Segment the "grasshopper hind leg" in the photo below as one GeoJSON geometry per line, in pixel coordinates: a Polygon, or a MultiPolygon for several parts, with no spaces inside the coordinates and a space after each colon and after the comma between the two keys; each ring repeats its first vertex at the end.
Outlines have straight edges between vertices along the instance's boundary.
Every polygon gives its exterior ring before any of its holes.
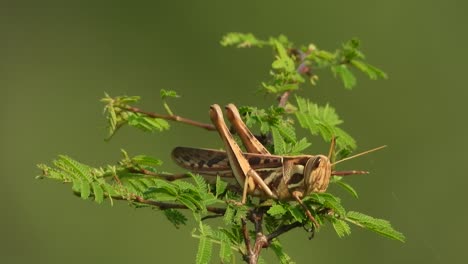
{"type": "Polygon", "coordinates": [[[210,118],[217,130],[224,143],[231,168],[238,183],[242,186],[247,186],[243,192],[243,201],[246,200],[247,191],[253,192],[257,185],[268,197],[277,198],[256,171],[252,169],[248,161],[237,144],[224,121],[221,109],[216,103],[210,107],[210,118]]]}

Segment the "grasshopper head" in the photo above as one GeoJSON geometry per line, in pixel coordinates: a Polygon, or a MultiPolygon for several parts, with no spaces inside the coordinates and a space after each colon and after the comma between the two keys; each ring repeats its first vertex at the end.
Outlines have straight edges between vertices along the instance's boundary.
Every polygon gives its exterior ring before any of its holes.
{"type": "Polygon", "coordinates": [[[305,191],[305,195],[315,192],[316,193],[320,193],[325,192],[329,184],[331,176],[332,170],[332,166],[330,160],[327,156],[322,155],[318,155],[309,159],[306,164],[304,168],[304,177],[305,177],[304,181],[306,190],[305,191]]]}

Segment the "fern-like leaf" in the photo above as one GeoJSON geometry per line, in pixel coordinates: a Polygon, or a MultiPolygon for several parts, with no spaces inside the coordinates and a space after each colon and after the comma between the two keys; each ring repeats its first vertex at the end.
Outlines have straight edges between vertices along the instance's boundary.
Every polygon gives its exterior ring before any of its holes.
{"type": "Polygon", "coordinates": [[[331,209],[333,210],[335,214],[342,216],[346,215],[346,212],[344,208],[341,204],[341,202],[339,198],[332,195],[333,194],[327,193],[314,193],[310,195],[303,199],[304,202],[313,201],[320,204],[321,205],[326,208],[331,209]]]}
{"type": "Polygon", "coordinates": [[[306,99],[296,96],[296,100],[298,105],[298,109],[295,114],[301,127],[308,129],[312,135],[320,134],[325,141],[330,142],[332,138],[336,138],[337,147],[345,149],[352,150],[356,147],[356,143],[352,137],[340,128],[337,126],[343,122],[336,113],[335,109],[327,105],[323,107],[313,103],[306,99]]]}
{"type": "Polygon", "coordinates": [[[370,216],[357,212],[350,211],[346,216],[345,220],[346,220],[352,223],[370,230],[387,237],[403,242],[405,241],[405,237],[402,233],[395,230],[388,221],[381,219],[374,218],[370,216]]]}
{"type": "Polygon", "coordinates": [[[223,182],[219,176],[217,176],[216,183],[216,198],[220,196],[220,195],[224,193],[228,185],[228,183],[224,181],[223,182]]]}
{"type": "Polygon", "coordinates": [[[348,224],[344,221],[340,219],[333,218],[332,217],[330,221],[331,221],[335,231],[339,237],[343,237],[351,234],[351,230],[348,224]]]}
{"type": "Polygon", "coordinates": [[[212,233],[211,227],[200,222],[199,230],[201,234],[200,238],[199,239],[199,244],[197,253],[196,258],[196,263],[198,264],[202,264],[209,263],[212,253],[212,242],[210,237],[212,233]]]}
{"type": "Polygon", "coordinates": [[[344,178],[339,176],[334,176],[331,182],[338,184],[341,187],[353,196],[353,197],[358,198],[358,194],[356,190],[350,185],[342,180],[344,178]]]}
{"type": "Polygon", "coordinates": [[[168,220],[177,228],[181,227],[179,226],[182,225],[186,225],[187,218],[180,212],[178,210],[172,209],[167,209],[163,211],[168,220]]]}
{"type": "Polygon", "coordinates": [[[342,64],[340,65],[336,65],[332,67],[332,70],[335,75],[336,76],[340,77],[346,89],[351,89],[355,86],[357,81],[355,76],[354,75],[350,70],[347,65],[342,64]]]}
{"type": "Polygon", "coordinates": [[[220,245],[219,256],[222,262],[225,263],[230,263],[233,254],[232,249],[232,245],[231,241],[227,235],[223,232],[222,231],[218,231],[213,233],[216,234],[216,238],[220,241],[220,245]]]}
{"type": "Polygon", "coordinates": [[[254,47],[261,47],[267,44],[268,44],[268,42],[257,39],[253,34],[249,33],[243,33],[233,32],[225,35],[220,42],[222,46],[236,46],[237,48],[254,47]]]}
{"type": "Polygon", "coordinates": [[[287,211],[282,204],[274,204],[274,205],[270,207],[270,208],[267,212],[269,215],[274,216],[280,216],[284,215],[287,211]]]}
{"type": "Polygon", "coordinates": [[[280,263],[285,264],[294,264],[295,262],[285,253],[281,244],[278,239],[274,239],[270,244],[270,246],[273,251],[277,257],[280,263]]]}
{"type": "Polygon", "coordinates": [[[273,127],[271,130],[274,144],[274,153],[277,155],[287,154],[287,147],[286,143],[284,139],[277,128],[273,127]]]}

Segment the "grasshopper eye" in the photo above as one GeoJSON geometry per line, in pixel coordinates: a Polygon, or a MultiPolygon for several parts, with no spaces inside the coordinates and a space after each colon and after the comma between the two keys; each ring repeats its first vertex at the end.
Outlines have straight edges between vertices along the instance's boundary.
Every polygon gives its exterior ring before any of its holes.
{"type": "Polygon", "coordinates": [[[308,160],[306,164],[304,170],[304,174],[306,175],[310,175],[317,167],[318,169],[319,163],[320,165],[321,157],[319,156],[315,157],[314,157],[308,160]]]}
{"type": "Polygon", "coordinates": [[[306,164],[304,171],[304,173],[306,176],[307,193],[315,192],[319,192],[319,193],[323,192],[327,189],[331,175],[331,164],[328,158],[322,155],[318,155],[318,156],[310,159],[306,164]]]}

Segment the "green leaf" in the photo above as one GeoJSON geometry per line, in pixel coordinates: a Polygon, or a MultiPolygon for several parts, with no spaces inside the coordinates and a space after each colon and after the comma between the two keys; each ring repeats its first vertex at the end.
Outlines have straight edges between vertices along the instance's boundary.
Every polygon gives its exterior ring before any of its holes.
{"type": "Polygon", "coordinates": [[[295,114],[301,127],[308,129],[312,135],[320,134],[325,141],[330,142],[334,136],[336,140],[336,145],[338,149],[347,149],[349,153],[357,146],[353,138],[338,126],[343,122],[336,113],[335,109],[327,104],[326,106],[320,106],[296,95],[296,97],[298,108],[295,114]]]}
{"type": "Polygon", "coordinates": [[[288,210],[295,220],[299,222],[302,222],[305,217],[304,212],[302,207],[296,206],[292,206],[288,207],[288,210]]]}
{"type": "Polygon", "coordinates": [[[107,94],[105,94],[105,97],[101,99],[101,103],[102,102],[106,103],[104,110],[108,124],[109,131],[109,135],[108,140],[112,136],[121,125],[126,122],[129,112],[123,109],[127,107],[129,103],[135,103],[140,100],[140,96],[125,96],[111,97],[107,94]]]}
{"type": "Polygon", "coordinates": [[[387,237],[393,239],[403,242],[405,242],[405,237],[402,233],[395,230],[387,220],[379,219],[357,212],[351,211],[347,213],[345,220],[357,225],[365,228],[387,237]]]}
{"type": "Polygon", "coordinates": [[[208,191],[208,185],[204,178],[201,176],[197,174],[190,174],[190,175],[195,182],[199,192],[202,193],[207,193],[208,191]]]}
{"type": "Polygon", "coordinates": [[[176,196],[165,191],[166,190],[161,189],[157,189],[158,191],[153,190],[144,193],[144,198],[147,199],[163,202],[170,201],[174,201],[176,200],[176,196]]]}
{"type": "Polygon", "coordinates": [[[336,140],[336,145],[340,148],[346,149],[348,152],[352,152],[357,146],[356,141],[346,132],[340,128],[338,127],[334,127],[333,130],[336,140]]]}
{"type": "Polygon", "coordinates": [[[274,93],[279,93],[278,88],[277,89],[276,85],[269,84],[264,82],[261,83],[263,84],[261,84],[264,89],[265,87],[265,89],[267,93],[276,94],[274,93]]]}
{"type": "Polygon", "coordinates": [[[234,221],[237,223],[239,223],[241,218],[246,218],[247,214],[250,208],[244,205],[242,206],[238,206],[235,211],[234,221]]]}
{"type": "Polygon", "coordinates": [[[358,195],[355,189],[350,185],[342,181],[342,177],[339,177],[335,176],[334,178],[336,179],[333,181],[345,190],[349,192],[353,197],[358,198],[358,195]]]}
{"type": "Polygon", "coordinates": [[[169,124],[166,120],[158,118],[149,117],[138,113],[128,112],[128,116],[127,121],[128,125],[132,126],[147,132],[162,131],[166,130],[169,128],[169,124]]]}
{"type": "Polygon", "coordinates": [[[153,166],[154,167],[162,165],[162,161],[149,156],[143,155],[137,155],[131,159],[132,161],[140,165],[142,165],[153,166]]]}
{"type": "Polygon", "coordinates": [[[262,256],[260,254],[258,258],[257,264],[266,264],[266,263],[262,256]]]}
{"type": "Polygon", "coordinates": [[[335,54],[324,50],[318,50],[310,54],[313,55],[311,56],[317,57],[321,59],[326,61],[331,62],[335,60],[336,56],[335,54]]]}
{"type": "Polygon", "coordinates": [[[343,237],[351,234],[351,230],[348,224],[344,221],[340,219],[332,218],[331,217],[331,221],[336,233],[339,237],[343,237]]]}
{"type": "Polygon", "coordinates": [[[204,264],[209,263],[210,259],[211,259],[212,243],[210,239],[205,236],[201,236],[199,240],[199,244],[196,259],[196,263],[199,264],[204,264]]]}
{"type": "Polygon", "coordinates": [[[212,233],[210,226],[206,225],[201,222],[200,223],[199,232],[200,230],[201,234],[199,241],[199,245],[196,258],[196,263],[198,264],[202,264],[209,263],[211,258],[212,250],[212,242],[210,238],[209,237],[212,233]]]}
{"type": "Polygon", "coordinates": [[[72,190],[75,192],[80,193],[81,196],[81,187],[82,183],[81,180],[76,180],[76,179],[72,181],[72,190]]]}
{"type": "Polygon", "coordinates": [[[308,142],[306,138],[302,138],[302,139],[298,141],[294,144],[291,147],[291,151],[290,149],[289,154],[298,154],[302,153],[302,151],[306,149],[310,146],[311,146],[311,143],[308,142]]]}
{"type": "Polygon", "coordinates": [[[276,127],[272,127],[271,129],[274,145],[274,153],[277,155],[285,154],[287,152],[286,148],[286,144],[278,129],[276,127]]]}
{"type": "MultiPolygon", "coordinates": [[[[276,84],[274,87],[274,91],[273,93],[282,93],[286,91],[291,91],[298,90],[299,88],[299,83],[284,83],[282,84],[276,84]]],[[[268,86],[267,90],[269,91],[273,91],[273,90],[270,89],[271,87],[272,86],[268,86]]]]}
{"type": "Polygon", "coordinates": [[[364,73],[368,75],[370,79],[375,80],[379,78],[387,79],[388,77],[385,72],[365,62],[358,60],[353,60],[352,59],[351,64],[364,73]]]}
{"type": "Polygon", "coordinates": [[[102,186],[104,191],[107,193],[107,196],[109,199],[111,206],[113,206],[113,200],[112,196],[115,195],[117,195],[117,191],[114,189],[113,189],[111,185],[107,184],[106,184],[102,186]]]}
{"type": "Polygon", "coordinates": [[[362,53],[359,49],[360,43],[359,39],[354,38],[350,40],[343,44],[343,47],[341,52],[343,56],[343,60],[348,62],[355,59],[364,59],[365,56],[362,53]]]}
{"type": "Polygon", "coordinates": [[[340,77],[346,89],[352,89],[356,84],[356,79],[354,75],[345,64],[340,64],[342,65],[336,65],[332,67],[332,72],[333,70],[334,75],[340,77]]]}
{"type": "Polygon", "coordinates": [[[191,191],[195,193],[198,193],[197,187],[193,184],[187,181],[183,180],[177,180],[171,183],[178,188],[178,192],[191,191]]]}
{"type": "Polygon", "coordinates": [[[218,197],[223,193],[224,193],[228,185],[228,183],[224,181],[223,182],[219,176],[217,176],[216,181],[216,197],[218,197]]]}
{"type": "Polygon", "coordinates": [[[223,220],[226,225],[229,225],[233,223],[234,221],[235,214],[235,210],[232,205],[228,205],[226,208],[225,214],[224,215],[223,220]]]}
{"type": "Polygon", "coordinates": [[[103,202],[104,198],[104,192],[99,183],[97,182],[92,182],[92,188],[94,196],[94,200],[99,204],[103,202]]]}
{"type": "Polygon", "coordinates": [[[132,103],[136,103],[140,101],[141,97],[139,96],[119,96],[115,98],[116,104],[117,105],[122,105],[132,103]]]}
{"type": "Polygon", "coordinates": [[[287,123],[283,121],[284,122],[278,122],[280,123],[276,126],[281,136],[284,138],[285,142],[295,142],[297,141],[295,131],[291,124],[287,124],[287,123]]]}
{"type": "Polygon", "coordinates": [[[180,197],[177,197],[177,200],[187,207],[189,209],[192,211],[197,211],[197,205],[196,205],[191,201],[193,200],[187,199],[187,197],[182,196],[178,196],[180,197]]]}
{"type": "Polygon", "coordinates": [[[61,155],[58,160],[55,161],[55,165],[66,172],[70,173],[70,176],[77,178],[85,179],[89,181],[92,177],[91,172],[91,168],[88,166],[78,162],[67,156],[61,155]]]}
{"type": "Polygon", "coordinates": [[[282,45],[286,47],[290,47],[292,44],[286,36],[282,34],[281,33],[278,37],[274,38],[275,37],[270,37],[269,40],[270,45],[272,45],[276,42],[278,42],[282,44],[282,45]]]}
{"type": "Polygon", "coordinates": [[[264,45],[268,44],[267,42],[257,39],[253,34],[249,33],[243,33],[233,32],[225,35],[222,39],[220,43],[223,46],[236,46],[237,48],[254,47],[261,47],[264,45]]]}
{"type": "Polygon", "coordinates": [[[202,199],[202,201],[205,207],[204,206],[203,211],[207,205],[208,206],[214,204],[220,203],[220,200],[216,198],[214,194],[212,193],[206,193],[205,195],[201,197],[202,199]]]}
{"type": "Polygon", "coordinates": [[[162,100],[165,100],[167,98],[177,98],[181,97],[177,94],[177,92],[173,90],[169,90],[161,89],[160,92],[160,96],[162,100]]]}
{"type": "Polygon", "coordinates": [[[281,216],[285,214],[287,212],[285,208],[280,204],[274,204],[274,205],[270,207],[270,208],[267,212],[269,215],[274,216],[281,216]]]}
{"type": "Polygon", "coordinates": [[[81,182],[81,190],[80,188],[81,198],[83,199],[88,199],[91,193],[91,188],[90,184],[86,179],[82,179],[81,182]]]}
{"type": "Polygon", "coordinates": [[[239,226],[233,225],[228,228],[230,229],[222,228],[224,227],[219,227],[219,231],[225,234],[232,243],[233,244],[238,244],[238,242],[242,241],[242,239],[240,233],[241,231],[239,226]]]}
{"type": "Polygon", "coordinates": [[[204,202],[200,199],[201,198],[190,193],[183,193],[177,198],[183,198],[187,200],[191,201],[192,204],[196,206],[196,209],[203,212],[204,213],[206,213],[206,208],[203,203],[204,202]]]}
{"type": "Polygon", "coordinates": [[[278,42],[275,42],[275,45],[277,53],[278,54],[275,61],[272,64],[272,68],[275,69],[280,69],[290,73],[295,72],[295,64],[292,58],[288,55],[286,50],[282,43],[278,42]]]}
{"type": "Polygon", "coordinates": [[[163,211],[168,220],[177,228],[181,227],[179,226],[182,225],[186,225],[187,219],[182,213],[177,210],[173,209],[167,209],[163,211]]]}
{"type": "Polygon", "coordinates": [[[219,256],[223,264],[224,263],[229,263],[231,262],[232,252],[233,254],[231,247],[232,246],[231,242],[229,238],[224,232],[220,231],[219,231],[217,232],[216,232],[221,244],[220,245],[219,256]]]}
{"type": "Polygon", "coordinates": [[[295,263],[284,251],[282,246],[280,242],[276,239],[275,239],[270,243],[270,247],[273,251],[279,260],[280,263],[285,264],[291,264],[295,263]]]}
{"type": "Polygon", "coordinates": [[[312,200],[318,203],[327,208],[331,209],[337,214],[341,216],[347,215],[346,214],[346,212],[344,208],[341,204],[341,202],[339,198],[332,195],[333,194],[327,193],[312,193],[311,195],[307,196],[302,200],[305,202],[311,200],[312,200]]]}
{"type": "Polygon", "coordinates": [[[154,186],[150,186],[145,189],[147,191],[144,193],[150,193],[153,191],[160,192],[158,191],[163,190],[170,194],[174,195],[175,197],[178,193],[177,188],[173,183],[167,182],[163,180],[158,179],[154,179],[154,186]]]}

